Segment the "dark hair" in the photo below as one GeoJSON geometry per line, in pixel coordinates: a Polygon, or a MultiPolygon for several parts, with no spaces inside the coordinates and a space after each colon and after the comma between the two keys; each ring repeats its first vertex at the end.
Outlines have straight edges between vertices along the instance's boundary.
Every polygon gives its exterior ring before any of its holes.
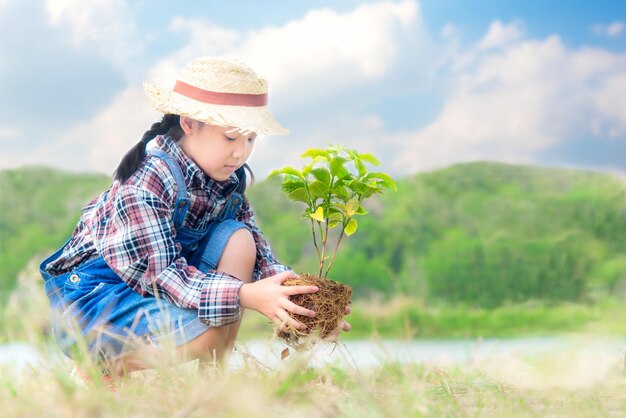
{"type": "MultiPolygon", "coordinates": [[[[172,114],[165,114],[160,121],[153,124],[149,130],[145,132],[139,142],[125,154],[113,175],[115,179],[123,183],[131,177],[139,167],[146,155],[146,146],[148,142],[158,135],[169,134],[177,143],[183,137],[184,133],[180,125],[180,116],[172,114]]],[[[249,174],[252,182],[254,181],[254,175],[248,164],[245,164],[235,172],[239,180],[238,192],[244,193],[247,185],[246,176],[246,170],[249,174]]]]}
{"type": "Polygon", "coordinates": [[[139,142],[125,154],[113,175],[115,179],[123,183],[131,177],[139,167],[146,155],[146,146],[148,142],[158,135],[169,134],[174,140],[179,141],[182,137],[184,133],[180,125],[180,116],[172,114],[165,114],[160,121],[153,124],[149,130],[145,132],[139,142]]]}

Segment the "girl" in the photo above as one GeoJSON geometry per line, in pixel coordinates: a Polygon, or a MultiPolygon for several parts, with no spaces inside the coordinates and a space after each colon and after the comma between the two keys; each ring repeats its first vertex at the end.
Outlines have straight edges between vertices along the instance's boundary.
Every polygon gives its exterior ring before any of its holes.
{"type": "MultiPolygon", "coordinates": [[[[281,326],[303,327],[287,313],[314,316],[315,312],[296,305],[288,299],[290,295],[317,292],[314,286],[281,286],[282,282],[296,275],[277,261],[255,223],[253,211],[245,197],[247,160],[252,151],[257,134],[287,134],[267,110],[267,83],[245,65],[224,59],[199,58],[185,66],[172,91],[144,82],[144,89],[153,107],[164,114],[162,120],[154,124],[124,157],[118,166],[112,186],[86,206],[70,239],[55,253],[42,262],[40,269],[53,313],[52,324],[53,335],[64,352],[70,357],[84,336],[90,353],[102,362],[107,371],[117,375],[152,366],[163,360],[163,350],[168,342],[176,347],[177,358],[184,361],[197,358],[221,362],[232,350],[244,309],[254,309],[281,326]]],[[[349,325],[344,322],[341,327],[348,331],[349,325]]]]}

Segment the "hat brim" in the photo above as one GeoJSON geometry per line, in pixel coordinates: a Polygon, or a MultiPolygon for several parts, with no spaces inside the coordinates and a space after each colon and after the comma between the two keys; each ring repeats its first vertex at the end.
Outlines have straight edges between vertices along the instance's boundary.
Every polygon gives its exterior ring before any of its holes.
{"type": "Polygon", "coordinates": [[[224,127],[234,127],[244,131],[250,131],[266,135],[284,135],[290,133],[287,129],[280,125],[271,114],[266,106],[257,106],[253,107],[243,106],[218,105],[200,102],[170,90],[166,90],[154,84],[143,82],[144,91],[152,107],[163,114],[175,114],[189,117],[195,120],[224,127]]]}

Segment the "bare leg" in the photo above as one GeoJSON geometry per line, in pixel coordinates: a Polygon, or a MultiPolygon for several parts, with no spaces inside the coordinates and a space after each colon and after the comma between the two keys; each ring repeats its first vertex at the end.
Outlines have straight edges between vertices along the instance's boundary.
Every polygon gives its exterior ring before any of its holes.
{"type": "MultiPolygon", "coordinates": [[[[231,352],[238,333],[241,321],[224,326],[211,328],[190,342],[176,348],[174,358],[179,361],[186,361],[197,359],[207,363],[221,363],[226,361],[231,352]]],[[[216,270],[227,273],[240,279],[245,283],[251,282],[256,258],[256,245],[250,232],[246,229],[239,229],[230,237],[216,270]]],[[[119,376],[132,371],[153,368],[156,362],[161,364],[165,359],[160,350],[151,346],[145,346],[117,360],[110,367],[112,373],[119,376]],[[152,358],[153,362],[145,361],[152,358]]]]}

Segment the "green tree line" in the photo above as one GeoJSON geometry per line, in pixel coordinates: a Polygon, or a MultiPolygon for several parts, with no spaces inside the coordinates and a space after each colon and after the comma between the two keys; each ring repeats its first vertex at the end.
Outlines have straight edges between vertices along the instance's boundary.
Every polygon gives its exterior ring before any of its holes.
{"type": "MultiPolygon", "coordinates": [[[[470,163],[400,179],[397,193],[388,193],[366,206],[370,214],[360,219],[359,236],[353,240],[348,239],[333,268],[332,276],[353,286],[358,297],[377,292],[385,296],[400,293],[429,302],[443,301],[487,308],[528,300],[565,301],[585,301],[612,293],[626,272],[626,193],[623,181],[608,174],[576,170],[506,165],[495,163],[470,163]]],[[[311,248],[305,223],[298,219],[293,205],[274,192],[278,186],[270,182],[263,182],[254,188],[251,197],[257,209],[259,221],[278,254],[298,271],[313,270],[311,248]],[[271,208],[288,208],[279,214],[271,208]]]]}
{"type": "MultiPolygon", "coordinates": [[[[430,303],[456,303],[487,308],[528,300],[587,302],[611,294],[623,283],[626,270],[626,192],[623,181],[608,174],[585,171],[508,165],[495,163],[470,163],[399,179],[398,190],[368,201],[365,206],[369,214],[359,219],[359,234],[346,240],[335,260],[331,277],[354,286],[356,298],[376,294],[387,298],[398,293],[430,303]]],[[[33,257],[40,257],[60,245],[71,232],[83,206],[111,183],[107,176],[67,173],[45,168],[28,167],[0,172],[0,290],[4,296],[13,288],[17,275],[33,257]]],[[[278,179],[257,182],[249,189],[248,196],[257,214],[257,220],[279,258],[299,272],[314,272],[318,264],[310,236],[310,226],[300,218],[302,208],[282,196],[278,179]]]]}

